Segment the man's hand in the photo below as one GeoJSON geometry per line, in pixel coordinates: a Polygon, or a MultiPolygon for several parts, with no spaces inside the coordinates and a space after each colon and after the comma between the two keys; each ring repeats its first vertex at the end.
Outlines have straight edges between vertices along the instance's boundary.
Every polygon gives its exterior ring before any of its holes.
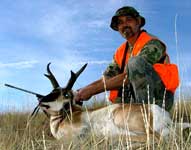
{"type": "Polygon", "coordinates": [[[90,93],[92,92],[87,88],[89,87],[86,87],[82,88],[76,91],[74,95],[74,100],[77,101],[82,101],[89,100],[90,99],[92,95],[90,93]]]}
{"type": "MultiPolygon", "coordinates": [[[[87,86],[76,91],[76,93],[74,93],[74,100],[77,101],[82,101],[90,99],[91,97],[92,96],[99,93],[106,91],[104,90],[110,90],[117,89],[121,87],[122,87],[126,73],[121,73],[123,74],[120,74],[114,77],[109,79],[105,79],[105,83],[103,81],[103,79],[100,79],[92,83],[87,86]],[[104,83],[105,85],[106,83],[105,87],[104,88],[104,83]],[[106,89],[105,88],[106,86],[106,89]]],[[[125,80],[125,83],[129,82],[127,81],[129,80],[125,80]]]]}

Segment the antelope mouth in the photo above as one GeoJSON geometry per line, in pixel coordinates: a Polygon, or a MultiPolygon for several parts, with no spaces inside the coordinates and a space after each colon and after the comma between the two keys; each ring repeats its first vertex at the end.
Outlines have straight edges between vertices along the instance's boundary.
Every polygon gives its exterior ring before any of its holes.
{"type": "Polygon", "coordinates": [[[40,107],[44,107],[45,109],[49,109],[51,107],[49,105],[41,104],[40,103],[40,107]]]}

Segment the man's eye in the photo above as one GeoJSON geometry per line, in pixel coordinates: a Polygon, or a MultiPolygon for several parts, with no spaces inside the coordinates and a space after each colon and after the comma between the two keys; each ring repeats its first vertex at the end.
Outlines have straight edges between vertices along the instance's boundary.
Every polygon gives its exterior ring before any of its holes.
{"type": "Polygon", "coordinates": [[[123,22],[122,21],[118,21],[118,25],[122,24],[123,22]]]}

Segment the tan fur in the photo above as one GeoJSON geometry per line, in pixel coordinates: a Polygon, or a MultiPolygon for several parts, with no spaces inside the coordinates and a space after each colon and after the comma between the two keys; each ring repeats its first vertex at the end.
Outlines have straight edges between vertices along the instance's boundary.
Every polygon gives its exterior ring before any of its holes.
{"type": "MultiPolygon", "coordinates": [[[[122,128],[127,128],[128,125],[128,129],[132,131],[145,132],[145,126],[143,118],[144,118],[143,113],[142,111],[144,110],[143,105],[139,104],[132,104],[134,105],[127,104],[129,105],[125,104],[127,105],[121,105],[117,108],[115,109],[113,113],[114,117],[114,121],[116,125],[122,128]]],[[[148,106],[146,105],[145,104],[146,108],[146,112],[148,115],[148,106]]],[[[150,117],[150,123],[152,123],[152,114],[150,117]]],[[[147,115],[146,117],[148,117],[147,115]]],[[[152,124],[151,125],[152,127],[152,124]]]]}

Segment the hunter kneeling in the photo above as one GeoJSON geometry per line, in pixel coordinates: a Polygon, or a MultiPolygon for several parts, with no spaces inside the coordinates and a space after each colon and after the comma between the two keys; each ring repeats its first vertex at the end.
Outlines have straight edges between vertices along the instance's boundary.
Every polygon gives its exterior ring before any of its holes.
{"type": "Polygon", "coordinates": [[[148,100],[151,104],[154,102],[161,107],[162,107],[164,101],[164,106],[167,111],[171,109],[174,99],[174,93],[179,83],[178,72],[176,65],[170,63],[169,57],[166,51],[166,47],[164,43],[156,37],[150,34],[141,28],[145,25],[145,18],[139,14],[137,10],[130,6],[126,6],[117,10],[114,16],[112,17],[110,27],[114,30],[118,32],[127,40],[119,46],[116,51],[114,55],[112,63],[109,65],[104,73],[104,80],[100,79],[78,90],[78,91],[75,97],[75,101],[81,101],[90,99],[90,97],[94,95],[105,91],[105,87],[106,85],[106,90],[110,90],[110,98],[109,98],[112,103],[120,103],[124,101],[126,103],[148,103],[148,100]],[[122,99],[122,95],[124,95],[124,99],[122,99]],[[124,90],[123,87],[123,82],[124,84],[124,90]]]}

